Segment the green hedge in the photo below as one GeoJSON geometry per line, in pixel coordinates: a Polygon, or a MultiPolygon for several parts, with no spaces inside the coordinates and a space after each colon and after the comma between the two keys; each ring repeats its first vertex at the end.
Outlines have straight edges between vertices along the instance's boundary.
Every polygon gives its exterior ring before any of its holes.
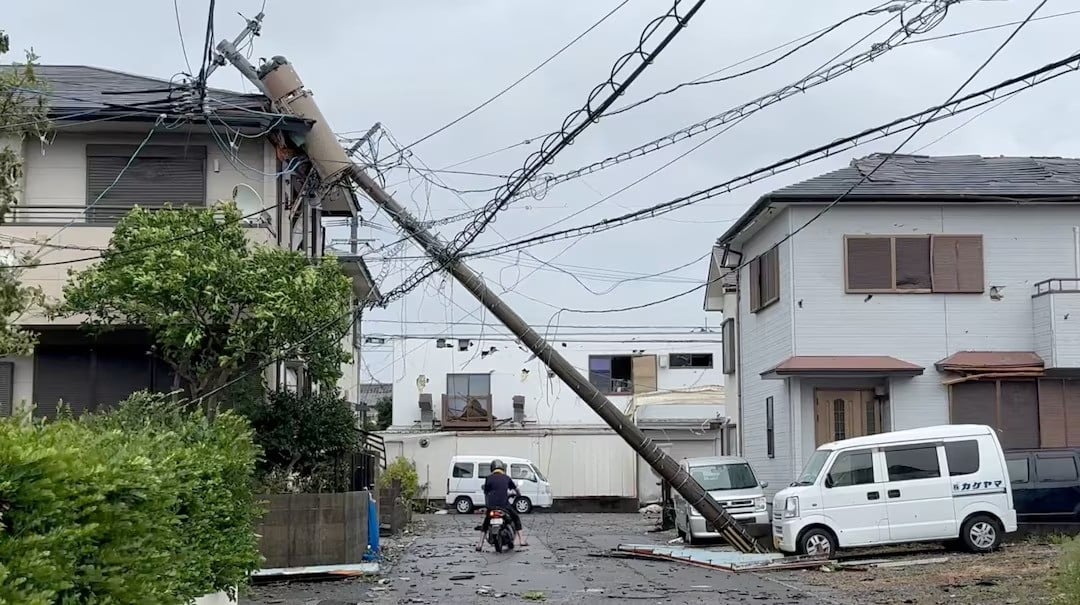
{"type": "Polygon", "coordinates": [[[252,491],[257,454],[248,424],[242,418],[225,412],[210,423],[201,414],[176,411],[176,405],[156,396],[137,394],[110,415],[38,424],[8,420],[0,423],[0,596],[0,605],[189,603],[200,596],[240,585],[260,563],[254,527],[263,512],[252,491]]]}

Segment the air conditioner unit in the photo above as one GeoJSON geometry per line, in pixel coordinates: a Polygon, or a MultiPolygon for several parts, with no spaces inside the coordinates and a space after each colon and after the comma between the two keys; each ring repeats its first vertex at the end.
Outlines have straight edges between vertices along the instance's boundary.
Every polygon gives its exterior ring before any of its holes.
{"type": "Polygon", "coordinates": [[[658,356],[658,363],[660,368],[668,368],[669,364],[669,354],[663,354],[658,356]]]}

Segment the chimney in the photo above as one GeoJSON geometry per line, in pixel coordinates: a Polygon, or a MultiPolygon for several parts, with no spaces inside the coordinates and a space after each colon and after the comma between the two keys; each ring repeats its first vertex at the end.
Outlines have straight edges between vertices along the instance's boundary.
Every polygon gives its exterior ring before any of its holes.
{"type": "Polygon", "coordinates": [[[513,397],[513,422],[520,425],[523,425],[525,421],[525,397],[518,395],[513,397]]]}
{"type": "Polygon", "coordinates": [[[425,393],[419,395],[419,405],[421,413],[420,424],[421,429],[428,430],[433,430],[434,426],[434,417],[432,401],[432,395],[425,393]]]}

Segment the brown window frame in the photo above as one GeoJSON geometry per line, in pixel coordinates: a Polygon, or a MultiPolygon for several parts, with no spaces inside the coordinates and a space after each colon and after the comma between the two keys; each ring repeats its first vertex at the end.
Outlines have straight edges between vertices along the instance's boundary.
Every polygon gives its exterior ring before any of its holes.
{"type": "Polygon", "coordinates": [[[722,353],[722,373],[728,375],[733,375],[736,371],[736,343],[735,318],[726,318],[722,324],[721,328],[723,352],[722,353]]]}
{"type": "Polygon", "coordinates": [[[963,293],[980,294],[985,291],[985,249],[982,235],[974,234],[856,234],[843,236],[843,265],[845,294],[928,294],[939,293],[958,294],[963,293]],[[891,288],[851,288],[849,242],[853,240],[881,240],[886,239],[890,241],[891,257],[891,288]],[[979,250],[978,285],[944,284],[939,272],[935,268],[935,246],[967,240],[979,250]],[[897,286],[897,239],[929,239],[929,253],[928,266],[930,282],[930,288],[903,288],[897,286]]]}
{"type": "Polygon", "coordinates": [[[779,301],[780,293],[779,246],[774,246],[750,261],[749,270],[750,313],[756,313],[765,309],[779,301]],[[768,289],[772,285],[772,290],[768,289]]]}

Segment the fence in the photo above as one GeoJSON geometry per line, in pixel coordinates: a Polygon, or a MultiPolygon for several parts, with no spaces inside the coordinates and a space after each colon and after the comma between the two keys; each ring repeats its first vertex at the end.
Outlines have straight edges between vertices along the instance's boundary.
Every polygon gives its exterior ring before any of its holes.
{"type": "Polygon", "coordinates": [[[270,510],[256,531],[260,537],[260,552],[266,559],[264,568],[283,568],[307,566],[361,563],[368,546],[368,511],[370,496],[368,490],[342,493],[306,494],[282,494],[268,496],[270,510]]]}

